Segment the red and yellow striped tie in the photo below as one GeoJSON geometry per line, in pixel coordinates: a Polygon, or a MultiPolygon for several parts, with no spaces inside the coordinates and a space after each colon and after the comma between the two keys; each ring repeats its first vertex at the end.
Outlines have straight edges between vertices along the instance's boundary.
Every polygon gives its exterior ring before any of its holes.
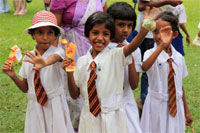
{"type": "Polygon", "coordinates": [[[173,60],[170,58],[169,60],[168,58],[169,68],[168,82],[168,86],[169,100],[169,114],[173,117],[175,117],[177,112],[176,96],[176,90],[175,86],[174,73],[175,73],[173,68],[172,63],[173,60]]]}
{"type": "Polygon", "coordinates": [[[42,106],[46,106],[47,102],[48,102],[48,98],[46,93],[43,87],[41,82],[40,77],[39,71],[35,71],[34,84],[35,88],[35,92],[37,99],[38,103],[42,105],[42,106]]]}
{"type": "Polygon", "coordinates": [[[90,76],[87,84],[88,90],[88,95],[89,103],[90,111],[95,117],[101,112],[100,103],[98,99],[96,87],[96,83],[95,81],[97,77],[97,75],[95,71],[95,69],[96,65],[94,61],[91,63],[91,67],[90,65],[91,69],[90,76]]]}

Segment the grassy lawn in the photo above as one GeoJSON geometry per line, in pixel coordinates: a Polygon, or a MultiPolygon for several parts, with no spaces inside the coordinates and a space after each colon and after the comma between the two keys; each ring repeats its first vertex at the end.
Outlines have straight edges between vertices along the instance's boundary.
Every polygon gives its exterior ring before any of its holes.
{"type": "MultiPolygon", "coordinates": [[[[7,60],[9,52],[11,47],[16,44],[24,51],[28,50],[32,50],[35,45],[35,41],[33,41],[31,37],[27,35],[23,32],[25,28],[29,27],[31,24],[32,18],[35,13],[40,10],[43,10],[43,5],[42,0],[33,0],[31,4],[27,4],[28,13],[24,16],[14,16],[13,13],[14,13],[12,0],[8,0],[11,6],[11,8],[9,12],[5,14],[0,14],[0,67],[2,67],[3,63],[7,60]]],[[[0,71],[0,116],[0,133],[15,132],[23,132],[24,128],[24,125],[26,109],[27,100],[26,95],[22,93],[8,77],[0,71]]],[[[191,113],[194,120],[192,127],[187,127],[187,131],[185,131],[189,133],[194,132],[200,132],[200,81],[200,57],[199,55],[200,51],[200,47],[192,46],[187,47],[184,43],[184,47],[186,55],[185,58],[188,69],[189,75],[188,77],[184,79],[184,86],[186,93],[186,95],[191,113]]],[[[193,40],[198,31],[197,26],[200,20],[200,9],[199,11],[200,4],[200,0],[184,0],[184,4],[186,9],[188,22],[186,25],[191,37],[191,41],[193,40]]],[[[134,92],[136,99],[139,97],[139,88],[134,92]]],[[[15,69],[17,74],[19,70],[20,65],[14,64],[15,69]]],[[[112,3],[120,0],[107,0],[109,6],[112,3]]],[[[125,1],[131,3],[132,0],[122,0],[120,1],[125,1]]]]}

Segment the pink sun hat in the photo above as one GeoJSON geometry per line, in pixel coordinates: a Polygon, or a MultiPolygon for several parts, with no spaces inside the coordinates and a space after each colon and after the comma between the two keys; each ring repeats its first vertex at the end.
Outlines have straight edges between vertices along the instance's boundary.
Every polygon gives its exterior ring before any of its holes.
{"type": "Polygon", "coordinates": [[[31,26],[28,28],[24,30],[24,32],[30,35],[29,31],[30,29],[34,29],[40,27],[48,26],[52,26],[56,28],[60,31],[61,34],[64,34],[64,30],[60,27],[57,25],[57,21],[55,15],[53,13],[46,11],[40,11],[36,13],[33,18],[32,22],[32,26],[31,26]]]}

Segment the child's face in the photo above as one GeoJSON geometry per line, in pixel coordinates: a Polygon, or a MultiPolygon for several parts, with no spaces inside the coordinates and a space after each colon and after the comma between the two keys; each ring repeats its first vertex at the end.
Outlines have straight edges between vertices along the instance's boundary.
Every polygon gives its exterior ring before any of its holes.
{"type": "Polygon", "coordinates": [[[43,26],[45,27],[40,27],[35,29],[33,36],[37,43],[37,47],[40,49],[47,50],[50,46],[51,45],[52,45],[56,38],[55,33],[55,32],[52,27],[48,26],[43,26]]]}
{"type": "Polygon", "coordinates": [[[156,21],[156,28],[153,32],[154,40],[158,46],[161,42],[162,42],[159,31],[160,31],[160,29],[166,26],[171,26],[169,22],[165,21],[161,20],[163,19],[159,19],[157,20],[156,21]]]}
{"type": "Polygon", "coordinates": [[[127,20],[116,19],[115,22],[115,34],[114,41],[117,42],[123,42],[129,35],[132,31],[133,21],[127,20]]]}
{"type": "Polygon", "coordinates": [[[89,40],[91,44],[93,49],[93,53],[91,53],[95,56],[100,52],[109,44],[110,40],[111,33],[110,30],[105,27],[105,24],[96,24],[96,26],[95,24],[91,30],[90,29],[89,36],[89,40]]]}

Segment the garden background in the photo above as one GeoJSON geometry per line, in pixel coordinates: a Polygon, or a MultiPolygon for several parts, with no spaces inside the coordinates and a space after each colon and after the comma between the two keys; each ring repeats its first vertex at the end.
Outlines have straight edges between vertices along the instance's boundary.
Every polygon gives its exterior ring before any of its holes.
{"type": "MultiPolygon", "coordinates": [[[[20,47],[23,52],[34,48],[35,43],[30,36],[23,33],[24,29],[30,26],[32,21],[33,16],[36,12],[44,9],[43,0],[34,0],[30,3],[27,4],[28,11],[25,16],[14,16],[13,14],[14,12],[12,0],[8,0],[11,7],[10,11],[4,14],[0,14],[0,69],[7,59],[10,51],[11,47],[16,44],[20,47]]],[[[8,76],[7,76],[0,71],[0,133],[8,133],[6,132],[19,133],[24,131],[24,125],[26,109],[27,100],[26,95],[19,90],[8,76]]],[[[187,127],[186,132],[191,133],[200,133],[200,47],[189,45],[191,46],[186,46],[185,40],[185,36],[183,33],[184,39],[184,49],[186,54],[185,58],[186,62],[188,68],[189,76],[185,78],[183,84],[186,92],[186,96],[190,110],[192,116],[194,121],[191,127],[187,127]]],[[[197,26],[200,20],[200,0],[183,0],[184,5],[186,9],[188,23],[186,25],[192,41],[198,32],[197,26]]],[[[132,0],[107,0],[108,6],[114,2],[119,1],[124,1],[129,3],[133,6],[132,0]]],[[[139,97],[140,90],[138,86],[138,90],[134,91],[135,97],[137,100],[139,97]]],[[[17,74],[19,72],[20,65],[15,63],[14,66],[17,74]]]]}

